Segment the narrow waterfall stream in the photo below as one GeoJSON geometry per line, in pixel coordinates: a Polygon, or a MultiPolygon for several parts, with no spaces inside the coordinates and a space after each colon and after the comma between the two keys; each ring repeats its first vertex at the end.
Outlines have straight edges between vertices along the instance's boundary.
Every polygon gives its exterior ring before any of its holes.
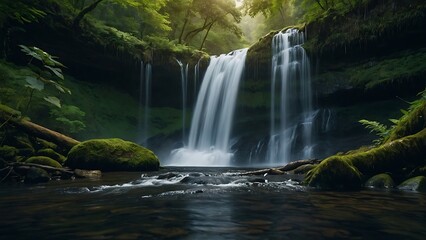
{"type": "Polygon", "coordinates": [[[139,115],[138,127],[139,137],[138,141],[147,145],[147,140],[149,136],[149,127],[150,129],[149,123],[150,113],[151,91],[152,71],[152,67],[150,63],[147,63],[145,66],[143,60],[140,63],[140,68],[139,91],[139,111],[138,115],[139,115]]]}
{"type": "Polygon", "coordinates": [[[183,63],[177,59],[176,58],[176,62],[179,64],[181,73],[181,82],[182,102],[182,141],[185,145],[186,133],[186,112],[188,93],[188,70],[189,66],[190,65],[186,64],[185,68],[183,63]]]}
{"type": "Polygon", "coordinates": [[[178,149],[172,151],[170,165],[192,166],[227,166],[232,165],[231,160],[232,154],[230,151],[229,141],[233,117],[238,90],[245,63],[246,54],[248,49],[243,49],[234,51],[230,53],[211,57],[210,63],[206,71],[197,99],[192,121],[189,135],[188,146],[178,149]]]}
{"type": "Polygon", "coordinates": [[[293,160],[310,158],[312,154],[312,123],[314,116],[312,109],[311,76],[309,60],[303,47],[301,46],[304,42],[304,33],[294,29],[289,29],[285,32],[280,32],[274,36],[272,43],[272,61],[271,84],[271,120],[270,137],[267,158],[268,163],[273,165],[278,164],[287,163],[293,160]]]}

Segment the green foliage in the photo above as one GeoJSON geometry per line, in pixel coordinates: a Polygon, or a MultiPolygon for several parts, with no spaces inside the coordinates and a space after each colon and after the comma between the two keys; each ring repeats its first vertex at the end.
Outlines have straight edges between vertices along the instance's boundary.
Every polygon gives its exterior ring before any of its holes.
{"type": "Polygon", "coordinates": [[[418,94],[420,98],[412,102],[410,102],[410,106],[407,111],[402,109],[403,116],[399,120],[396,126],[392,130],[389,135],[387,142],[389,142],[408,135],[413,134],[425,128],[426,128],[426,89],[418,94]]]}
{"type": "Polygon", "coordinates": [[[423,27],[423,21],[426,8],[426,2],[422,1],[397,1],[387,0],[381,1],[361,0],[354,3],[348,10],[342,11],[331,8],[326,11],[320,9],[320,16],[315,16],[305,21],[317,26],[321,24],[321,36],[315,37],[311,37],[309,40],[312,50],[317,52],[332,51],[332,53],[334,49],[357,48],[373,44],[377,44],[377,41],[391,39],[399,34],[402,30],[410,32],[423,27]]]}
{"type": "Polygon", "coordinates": [[[59,123],[58,128],[59,131],[65,133],[76,133],[81,131],[85,129],[87,127],[84,123],[85,112],[81,111],[78,107],[70,105],[63,105],[62,108],[58,109],[51,109],[50,112],[50,117],[59,123]]]}
{"type": "Polygon", "coordinates": [[[424,157],[426,154],[426,128],[414,134],[401,138],[395,141],[390,142],[364,152],[358,152],[348,155],[332,156],[324,160],[315,168],[308,173],[305,180],[310,186],[329,189],[341,189],[356,188],[361,186],[360,176],[365,179],[380,173],[387,172],[397,175],[400,174],[403,168],[409,166],[418,166],[424,164],[424,157]]]}
{"type": "Polygon", "coordinates": [[[372,141],[377,145],[379,145],[384,142],[384,140],[388,137],[390,133],[390,129],[386,126],[385,125],[375,121],[371,121],[363,119],[358,122],[365,126],[365,128],[370,130],[370,133],[375,133],[380,138],[372,141]]]}
{"type": "MultiPolygon", "coordinates": [[[[64,79],[61,68],[66,66],[56,60],[54,56],[52,56],[46,52],[36,47],[28,47],[23,45],[19,45],[22,52],[31,57],[29,64],[30,65],[33,59],[39,60],[42,68],[32,65],[37,72],[35,75],[26,76],[27,88],[31,89],[30,98],[28,102],[26,112],[28,108],[31,101],[34,90],[43,91],[46,84],[54,87],[59,91],[63,93],[71,94],[71,91],[65,87],[64,88],[63,84],[59,81],[64,79]]],[[[60,101],[57,97],[51,96],[46,96],[42,99],[60,108],[61,106],[60,101]]]]}
{"type": "Polygon", "coordinates": [[[0,0],[0,28],[8,18],[9,19],[16,21],[22,24],[27,23],[33,22],[37,22],[41,18],[42,18],[47,14],[41,10],[34,6],[34,4],[30,1],[6,0],[0,0]]]}

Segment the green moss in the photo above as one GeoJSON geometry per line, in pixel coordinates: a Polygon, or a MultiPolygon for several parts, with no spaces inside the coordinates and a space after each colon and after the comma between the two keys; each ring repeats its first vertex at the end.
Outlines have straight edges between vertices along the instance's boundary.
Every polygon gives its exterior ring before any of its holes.
{"type": "Polygon", "coordinates": [[[421,49],[414,52],[408,51],[400,53],[398,55],[378,61],[373,60],[365,64],[348,70],[349,80],[356,86],[365,86],[366,90],[374,87],[388,83],[393,83],[398,81],[402,82],[408,79],[411,79],[418,76],[426,76],[426,49],[421,49]]]}
{"type": "Polygon", "coordinates": [[[310,186],[317,187],[323,189],[336,189],[340,190],[347,189],[355,189],[361,187],[361,173],[352,165],[347,161],[341,157],[335,156],[323,161],[315,168],[307,173],[307,177],[306,178],[310,186]]]}
{"type": "Polygon", "coordinates": [[[49,149],[57,150],[58,146],[55,144],[51,142],[38,138],[36,138],[34,142],[34,146],[35,145],[37,149],[41,150],[42,149],[51,148],[49,149]]]}
{"type": "Polygon", "coordinates": [[[317,76],[317,80],[321,88],[332,89],[336,86],[340,86],[343,88],[355,87],[368,90],[392,84],[403,84],[415,80],[421,81],[426,75],[426,50],[425,48],[414,51],[404,51],[379,59],[373,58],[365,60],[360,63],[354,63],[345,65],[341,64],[330,66],[327,72],[322,73],[317,76]]]}
{"type": "Polygon", "coordinates": [[[81,143],[72,148],[69,153],[65,164],[71,168],[88,169],[95,169],[105,171],[140,171],[159,170],[159,161],[156,155],[151,151],[134,143],[115,138],[112,139],[99,139],[89,140],[81,143]]]}
{"type": "Polygon", "coordinates": [[[388,142],[401,138],[401,137],[413,134],[425,128],[426,128],[426,95],[416,102],[416,104],[412,106],[408,112],[400,119],[396,127],[392,131],[387,141],[388,142]]]}
{"type": "Polygon", "coordinates": [[[393,188],[395,185],[393,180],[390,176],[389,174],[383,173],[374,176],[367,180],[365,184],[366,187],[379,188],[393,188]]]}
{"type": "Polygon", "coordinates": [[[7,160],[11,160],[12,159],[17,155],[18,151],[16,148],[11,146],[5,145],[0,147],[0,157],[1,157],[7,160]]]}
{"type": "Polygon", "coordinates": [[[48,148],[44,149],[42,149],[38,151],[37,151],[36,155],[39,156],[45,156],[50,158],[62,164],[65,162],[66,158],[62,155],[56,152],[52,149],[48,148]]]}
{"type": "Polygon", "coordinates": [[[258,108],[262,107],[263,108],[270,107],[271,96],[269,92],[253,92],[241,91],[238,95],[238,106],[254,108],[258,108]]]}
{"type": "Polygon", "coordinates": [[[62,168],[62,165],[58,162],[49,157],[43,156],[34,156],[29,158],[24,162],[29,163],[31,163],[43,165],[59,168],[62,168]]]}
{"type": "Polygon", "coordinates": [[[311,31],[309,40],[312,48],[319,52],[326,51],[332,52],[336,49],[344,49],[351,46],[359,50],[360,46],[377,43],[378,40],[398,34],[403,30],[410,30],[414,31],[416,27],[420,30],[422,28],[425,14],[426,6],[424,2],[412,4],[408,2],[405,4],[399,4],[397,8],[392,8],[387,5],[390,3],[383,3],[379,4],[373,4],[372,9],[362,6],[358,9],[357,8],[347,13],[338,13],[334,11],[326,12],[320,16],[311,20],[307,29],[314,29],[318,28],[316,32],[311,31]],[[363,12],[369,10],[367,14],[363,12]]]}
{"type": "Polygon", "coordinates": [[[398,186],[397,188],[401,190],[417,191],[422,192],[426,192],[426,177],[422,176],[417,176],[419,177],[416,177],[408,179],[399,185],[398,186]]]}
{"type": "Polygon", "coordinates": [[[399,174],[404,167],[410,165],[421,165],[425,163],[426,147],[426,128],[415,134],[387,143],[367,151],[347,155],[333,156],[326,159],[317,167],[309,172],[305,179],[308,185],[323,188],[340,188],[345,185],[348,188],[353,188],[357,183],[359,188],[362,182],[342,181],[345,180],[344,175],[348,174],[347,179],[353,179],[356,171],[358,171],[366,178],[382,172],[387,172],[399,174]],[[339,185],[333,185],[333,182],[340,182],[339,185]],[[352,171],[352,168],[357,169],[352,171]]]}
{"type": "MultiPolygon", "coordinates": [[[[21,113],[18,111],[12,108],[11,108],[8,106],[1,104],[0,105],[0,113],[4,113],[8,114],[8,116],[12,117],[17,118],[21,116],[21,113]]],[[[0,125],[2,124],[1,122],[0,125]]],[[[6,118],[7,120],[7,117],[6,118]]]]}

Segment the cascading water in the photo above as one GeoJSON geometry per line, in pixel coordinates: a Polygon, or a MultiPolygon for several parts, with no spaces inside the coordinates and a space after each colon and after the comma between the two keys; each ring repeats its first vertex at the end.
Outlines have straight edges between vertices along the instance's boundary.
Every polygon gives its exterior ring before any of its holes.
{"type": "Polygon", "coordinates": [[[200,64],[201,58],[200,58],[197,63],[194,67],[194,84],[193,95],[195,98],[197,91],[197,86],[199,81],[200,75],[200,64]]]}
{"type": "Polygon", "coordinates": [[[285,32],[280,32],[273,37],[272,44],[272,51],[271,94],[271,122],[270,137],[267,156],[269,164],[280,164],[289,162],[298,158],[310,158],[312,153],[312,123],[313,119],[311,86],[310,63],[305,51],[301,45],[304,43],[304,34],[295,29],[290,29],[285,32]]]}
{"type": "Polygon", "coordinates": [[[140,67],[139,86],[139,98],[138,117],[138,133],[139,135],[138,142],[143,142],[145,136],[144,133],[144,119],[143,117],[144,113],[143,106],[144,106],[143,102],[144,96],[143,92],[144,86],[144,62],[142,61],[140,61],[140,67]]]}
{"type": "Polygon", "coordinates": [[[223,54],[218,57],[215,56],[211,57],[210,63],[206,71],[198,96],[192,120],[188,143],[188,147],[177,149],[172,151],[170,165],[200,166],[227,166],[231,165],[231,157],[229,141],[234,110],[240,81],[244,68],[246,55],[248,49],[243,49],[234,51],[227,55],[223,54]]]}
{"type": "Polygon", "coordinates": [[[138,125],[138,129],[139,137],[138,142],[142,143],[147,144],[147,139],[149,135],[149,119],[150,115],[149,111],[150,107],[151,90],[152,68],[150,63],[147,63],[145,66],[143,60],[140,63],[140,68],[139,91],[139,103],[138,118],[139,116],[138,125]]]}
{"type": "Polygon", "coordinates": [[[187,98],[188,78],[188,70],[189,66],[187,63],[185,69],[183,63],[177,59],[176,60],[180,67],[181,73],[181,77],[182,105],[182,140],[183,144],[186,138],[185,130],[186,122],[186,112],[187,98]]]}

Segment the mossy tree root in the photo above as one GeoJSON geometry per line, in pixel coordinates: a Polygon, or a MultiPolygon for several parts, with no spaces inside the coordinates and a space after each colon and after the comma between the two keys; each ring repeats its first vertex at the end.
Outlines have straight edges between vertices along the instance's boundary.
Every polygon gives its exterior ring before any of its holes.
{"type": "Polygon", "coordinates": [[[351,189],[360,188],[364,180],[376,174],[386,172],[399,174],[405,166],[418,166],[426,164],[426,128],[415,134],[389,142],[379,147],[363,152],[339,156],[332,156],[324,160],[315,168],[308,172],[305,181],[309,186],[317,187],[323,189],[351,189]]]}
{"type": "Polygon", "coordinates": [[[62,147],[67,150],[69,150],[80,142],[72,138],[55,131],[49,129],[29,121],[22,118],[13,116],[12,114],[0,108],[0,122],[3,121],[13,125],[23,131],[33,136],[35,136],[45,140],[50,141],[62,147]]]}

